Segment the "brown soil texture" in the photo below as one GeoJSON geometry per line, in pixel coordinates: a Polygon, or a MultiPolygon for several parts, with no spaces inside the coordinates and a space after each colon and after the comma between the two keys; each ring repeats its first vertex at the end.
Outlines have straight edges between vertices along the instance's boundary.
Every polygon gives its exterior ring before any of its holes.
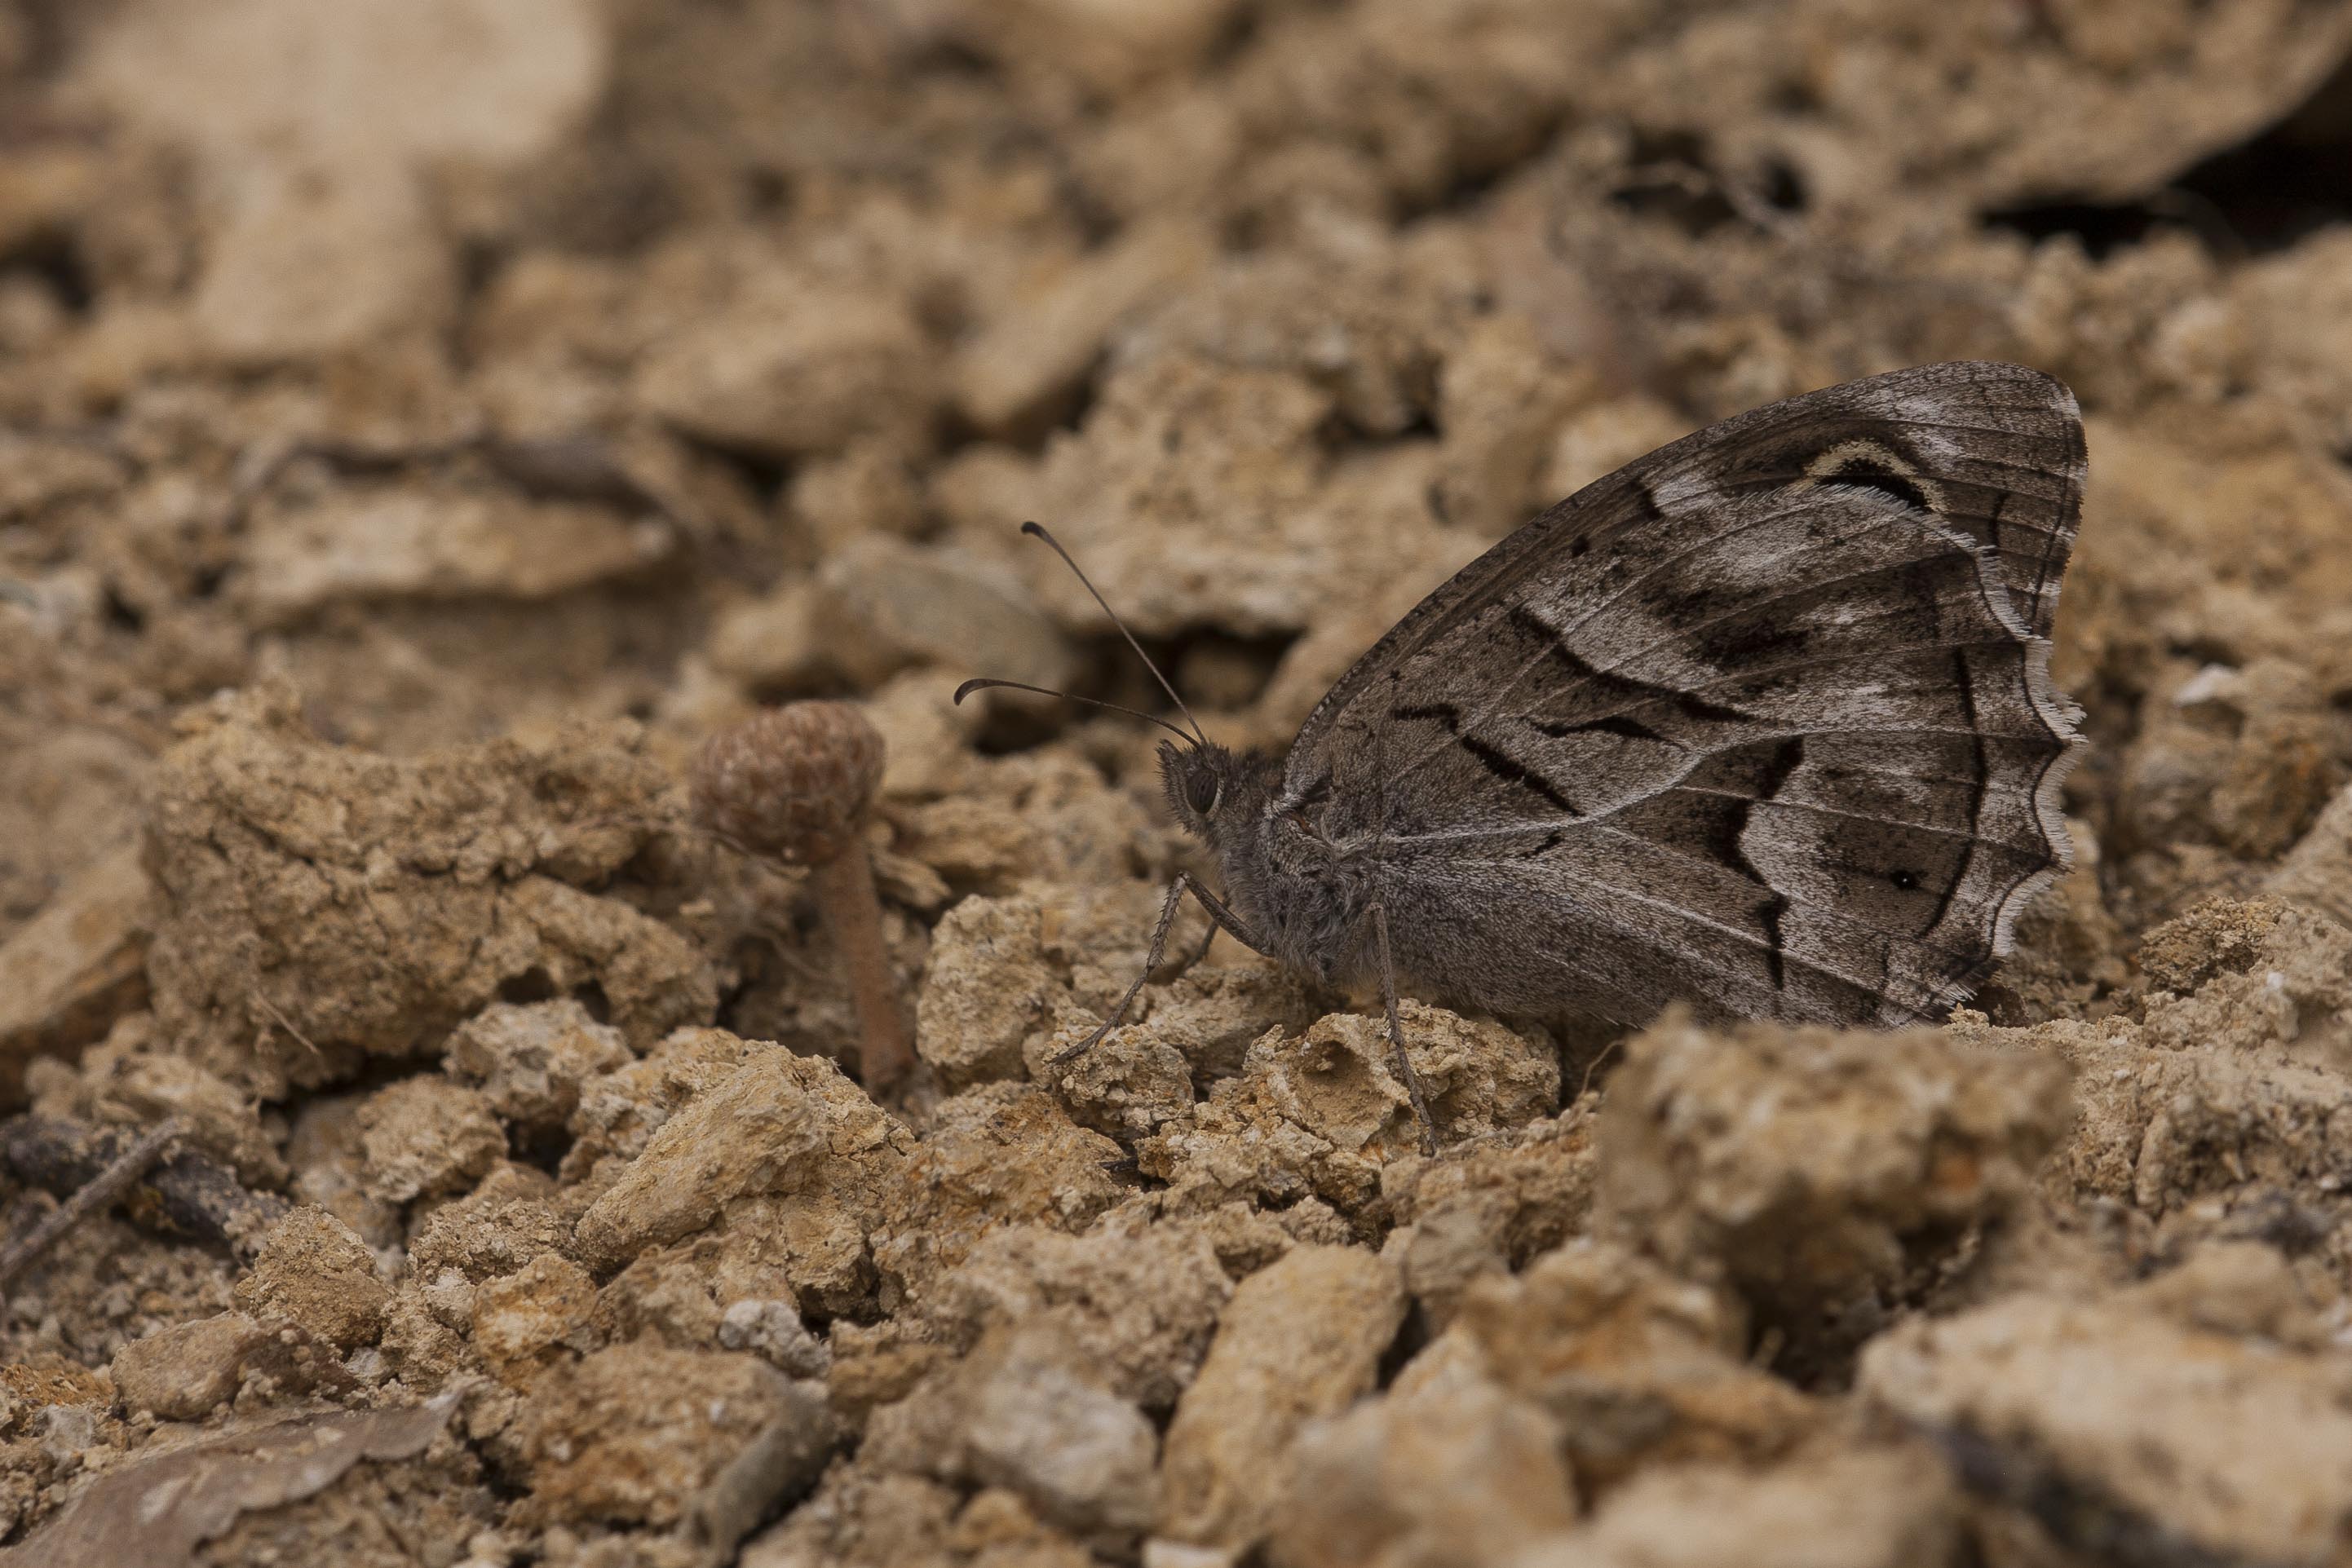
{"type": "Polygon", "coordinates": [[[0,0],[0,1228],[21,1237],[113,1148],[172,1115],[188,1130],[172,1161],[41,1256],[0,1306],[0,1563],[1329,1568],[2352,1564],[2352,4],[2315,0],[0,0]],[[1324,994],[1227,942],[1147,986],[1128,1027],[1064,1064],[1139,969],[1167,879],[1209,867],[1168,821],[1144,725],[957,681],[1001,675],[1150,708],[1161,699],[1091,599],[1017,524],[1048,520],[1222,741],[1281,746],[1334,677],[1421,594],[1544,504],[1711,419],[1848,377],[1953,357],[2019,360],[2064,377],[2086,409],[2092,477],[2054,659],[2093,743],[2066,791],[2078,864],[2021,923],[2019,953],[1948,1025],[1890,1035],[1661,1021],[1612,1047],[1405,1003],[1444,1149],[1425,1158],[1369,997],[1324,994]],[[859,1087],[853,994],[808,870],[750,858],[694,827],[687,769],[705,737],[772,702],[856,702],[887,747],[864,834],[920,1069],[896,1095],[859,1087]]]}

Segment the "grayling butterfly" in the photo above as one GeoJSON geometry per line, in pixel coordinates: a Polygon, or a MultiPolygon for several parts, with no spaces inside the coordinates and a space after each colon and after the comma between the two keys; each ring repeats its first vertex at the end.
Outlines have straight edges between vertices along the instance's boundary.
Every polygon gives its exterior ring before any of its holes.
{"type": "MultiPolygon", "coordinates": [[[[2051,376],[2013,364],[1953,361],[1859,380],[1757,409],[1677,441],[1590,486],[1521,527],[1429,595],[1357,662],[1314,709],[1286,755],[1234,752],[1173,726],[1160,758],[1171,810],[1218,860],[1223,898],[1180,873],[1155,927],[1146,974],[1159,968],[1177,905],[1187,891],[1238,941],[1327,981],[1380,980],[1398,1069],[1432,1144],[1425,1098],[1407,1060],[1394,996],[1400,975],[1454,1002],[1508,1015],[1583,1012],[1635,1023],[1678,998],[1708,1017],[1888,1027],[1936,1018],[1969,996],[2010,946],[2016,915],[2069,862],[2059,787],[2081,747],[2074,707],[2051,682],[2048,635],[2076,528],[2087,461],[2076,400],[2051,376]]],[[[1143,983],[1140,976],[1099,1030],[1073,1056],[1114,1028],[1143,983]]]]}

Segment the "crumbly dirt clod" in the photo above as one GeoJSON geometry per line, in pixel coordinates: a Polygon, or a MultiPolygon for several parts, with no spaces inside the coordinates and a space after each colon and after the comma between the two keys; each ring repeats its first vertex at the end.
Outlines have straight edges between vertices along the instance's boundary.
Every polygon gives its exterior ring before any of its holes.
{"type": "Polygon", "coordinates": [[[1701,1030],[1674,1012],[1629,1041],[1600,1120],[1598,1228],[1631,1239],[1691,1278],[1724,1280],[1797,1355],[1826,1354],[1838,1340],[1869,1333],[1976,1230],[1998,1222],[2031,1191],[2033,1173],[2072,1122],[2067,1068],[2050,1055],[1969,1053],[1939,1032],[1914,1031],[1878,1036],[1751,1025],[1719,1033],[1701,1030]]]}
{"type": "Polygon", "coordinates": [[[1264,1537],[1293,1485],[1297,1435],[1313,1418],[1335,1415],[1369,1389],[1403,1314],[1403,1293],[1391,1268],[1368,1249],[1302,1245],[1244,1281],[1228,1304],[1202,1369],[1180,1402],[1166,1435],[1160,1532],[1171,1540],[1242,1551],[1264,1537]]]}
{"type": "Polygon", "coordinates": [[[178,1151],[25,1268],[0,1305],[0,1549],[29,1562],[746,1568],[1748,1568],[2337,1563],[2352,1532],[2352,8],[2331,0],[1129,0],[666,5],[657,0],[0,0],[0,1242],[23,1237],[142,1131],[176,1118],[178,1151]],[[2064,377],[2084,406],[2090,482],[2052,657],[2092,744],[2063,791],[2075,869],[2015,921],[2017,949],[1948,1024],[1894,1035],[1507,1018],[1405,988],[1403,1030],[1441,1144],[1426,1155],[1374,994],[1329,989],[1248,954],[1188,903],[1120,1025],[1071,1061],[1140,973],[1171,880],[1215,869],[1164,813],[1150,727],[1081,704],[958,683],[994,675],[1159,714],[1167,699],[1077,579],[1019,524],[1053,529],[1221,744],[1280,747],[1356,658],[1454,569],[1567,493],[1709,421],[1844,378],[1946,358],[2017,359],[2064,377]],[[861,1006],[898,988],[916,1066],[881,1099],[861,1088],[861,1006]],[[869,863],[880,906],[845,967],[816,852],[869,863]]]}
{"type": "Polygon", "coordinates": [[[1962,1478],[1976,1492],[2024,1506],[2063,1549],[2082,1547],[2080,1532],[2119,1544],[2176,1537],[2208,1552],[2261,1561],[2324,1561],[2341,1550],[2347,1526],[2340,1478],[2352,1459],[2352,1421],[2344,1410],[2342,1373],[2330,1359],[2310,1360],[2260,1342],[2168,1321],[2136,1302],[2077,1303],[2023,1294],[1946,1322],[1907,1324],[1864,1353],[1863,1395],[1960,1451],[1962,1478]]]}

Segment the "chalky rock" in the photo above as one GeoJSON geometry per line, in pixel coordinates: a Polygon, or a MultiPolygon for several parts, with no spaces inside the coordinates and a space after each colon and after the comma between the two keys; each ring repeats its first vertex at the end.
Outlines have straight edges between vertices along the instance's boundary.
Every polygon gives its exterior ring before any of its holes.
{"type": "Polygon", "coordinates": [[[1650,1465],[1687,1459],[1764,1462],[1784,1456],[1821,1426],[1825,1414],[1818,1403],[1749,1363],[1748,1314],[1727,1292],[1676,1277],[1651,1260],[1615,1243],[1581,1237],[1539,1257],[1518,1275],[1487,1274],[1470,1282],[1446,1336],[1472,1346],[1491,1377],[1556,1417],[1579,1485],[1599,1494],[1650,1465]]]}
{"type": "Polygon", "coordinates": [[[1161,1469],[1163,1493],[1157,1533],[1176,1542],[1244,1551],[1265,1537],[1297,1479],[1297,1437],[1311,1419],[1338,1413],[1371,1386],[1381,1357],[1402,1319],[1406,1301],[1391,1266],[1369,1251],[1346,1247],[1302,1246],[1242,1282],[1228,1304],[1202,1369],[1182,1396],[1166,1435],[1161,1469]]]}
{"type": "Polygon", "coordinates": [[[1515,1396],[1488,1376],[1478,1356],[1458,1341],[1441,1341],[1414,1359],[1388,1394],[1307,1428],[1298,1440],[1297,1486],[1282,1511],[1272,1544],[1273,1560],[1292,1568],[1426,1568],[1504,1562],[1576,1521],[1576,1495],[1559,1421],[1535,1403],[1515,1396]]]}
{"type": "Polygon", "coordinates": [[[848,1202],[854,1211],[866,1207],[903,1163],[908,1147],[908,1135],[829,1063],[770,1046],[756,1050],[734,1073],[704,1090],[666,1122],[614,1184],[580,1217],[576,1237],[585,1257],[609,1266],[625,1262],[646,1248],[667,1244],[711,1225],[731,1202],[765,1196],[821,1204],[848,1202]]]}
{"type": "Polygon", "coordinates": [[[1804,1354],[1836,1338],[1838,1313],[1870,1315],[1925,1247],[1950,1246],[1969,1226],[2008,1213],[2032,1192],[2034,1170],[2071,1125],[2067,1066],[2047,1054],[1969,1052],[1931,1030],[1881,1035],[1749,1024],[1715,1032],[1672,1013],[1628,1042],[1601,1118],[1600,1225],[1641,1239],[1678,1269],[1719,1271],[1804,1354]]]}
{"type": "Polygon", "coordinates": [[[419,1075],[400,1080],[370,1095],[359,1107],[356,1119],[372,1195],[391,1204],[456,1192],[488,1172],[506,1150],[506,1136],[486,1097],[477,1091],[444,1079],[419,1075]]]}
{"type": "Polygon", "coordinates": [[[681,1023],[702,1021],[717,1004],[709,964],[682,935],[620,900],[584,889],[607,879],[647,841],[650,804],[668,776],[644,753],[643,737],[618,730],[565,729],[542,745],[501,741],[403,760],[328,744],[308,728],[292,689],[276,684],[223,696],[188,718],[183,739],[160,760],[145,823],[144,861],[158,894],[150,966],[157,1023],[185,1056],[286,1082],[317,1082],[354,1069],[360,1057],[427,1051],[517,983],[563,993],[594,985],[625,1038],[646,1044],[681,1023]]]}
{"type": "Polygon", "coordinates": [[[1962,1550],[1961,1508],[1949,1477],[1923,1444],[1885,1450],[1828,1452],[1811,1463],[1792,1463],[1762,1472],[1723,1465],[1664,1466],[1643,1474],[1602,1503],[1589,1527],[1552,1538],[1513,1560],[1513,1568],[1901,1568],[1950,1561],[1962,1550]]]}
{"type": "Polygon", "coordinates": [[[374,1256],[348,1228],[320,1208],[305,1206],[289,1211],[265,1233],[252,1269],[234,1288],[237,1304],[258,1319],[288,1319],[343,1353],[373,1342],[382,1326],[390,1292],[376,1276],[374,1256]]]}
{"type": "Polygon", "coordinates": [[[575,999],[563,998],[529,1005],[495,1004],[454,1031],[446,1049],[445,1070],[455,1079],[478,1086],[493,1112],[509,1124],[532,1129],[559,1129],[576,1108],[583,1082],[631,1061],[632,1055],[618,1030],[595,1021],[575,999]]]}
{"type": "Polygon", "coordinates": [[[1864,1350],[1859,1383],[1865,1400],[1934,1435],[1951,1450],[1972,1490],[2053,1521],[2063,1545],[2099,1541],[2124,1556],[2141,1556],[2160,1542],[2221,1558],[2271,1562],[2328,1561],[2352,1530],[2352,1507],[2342,1479],[2352,1472],[2352,1416],[2341,1396],[2347,1374],[2335,1355],[2301,1355],[2182,1325],[2136,1304],[2074,1301],[2023,1293],[1947,1320],[1913,1320],[1864,1350]]]}
{"type": "Polygon", "coordinates": [[[116,1355],[110,1370],[121,1400],[130,1410],[146,1410],[166,1420],[198,1420],[235,1396],[247,1360],[270,1341],[269,1330],[243,1313],[226,1313],[176,1325],[127,1345],[116,1355]]]}
{"type": "Polygon", "coordinates": [[[961,1264],[939,1279],[921,1301],[920,1317],[938,1343],[967,1351],[992,1328],[1044,1322],[1102,1375],[1111,1391],[1156,1415],[1170,1411],[1200,1366],[1234,1287],[1204,1228],[1149,1221],[1122,1207],[1079,1235],[1035,1224],[1007,1225],[982,1238],[961,1264]]]}
{"type": "Polygon", "coordinates": [[[0,1088],[19,1082],[26,1058],[101,1038],[117,1017],[135,1007],[147,991],[144,963],[153,909],[152,890],[134,845],[126,844],[89,865],[44,906],[42,913],[0,943],[0,1088]]]}
{"type": "MultiPolygon", "coordinates": [[[[1216,1084],[1188,1117],[1171,1120],[1138,1145],[1138,1160],[1144,1172],[1170,1184],[1171,1205],[1197,1213],[1245,1196],[1287,1203],[1308,1192],[1344,1213],[1356,1214],[1379,1199],[1384,1172],[1393,1161],[1419,1156],[1420,1138],[1407,1089],[1394,1072],[1393,1050],[1381,1018],[1339,1012],[1318,1019],[1296,1040],[1279,1029],[1266,1031],[1248,1049],[1240,1076],[1216,1084]]],[[[1556,1110],[1559,1071],[1556,1054],[1496,1024],[1468,1019],[1439,1008],[1409,999],[1400,1005],[1406,1049],[1431,1097],[1433,1116],[1443,1137],[1464,1137],[1524,1125],[1556,1110]]]]}
{"type": "Polygon", "coordinates": [[[542,1379],[519,1417],[520,1446],[530,1468],[533,1492],[553,1521],[673,1523],[682,1517],[688,1501],[756,1437],[782,1418],[815,1419],[790,1380],[754,1356],[720,1353],[692,1353],[630,1343],[597,1352],[565,1376],[542,1379]]]}
{"type": "Polygon", "coordinates": [[[662,343],[639,369],[635,385],[642,402],[680,430],[708,442],[775,456],[840,449],[858,438],[880,434],[912,440],[935,402],[938,370],[920,327],[903,305],[886,296],[779,276],[771,278],[662,343]]]}

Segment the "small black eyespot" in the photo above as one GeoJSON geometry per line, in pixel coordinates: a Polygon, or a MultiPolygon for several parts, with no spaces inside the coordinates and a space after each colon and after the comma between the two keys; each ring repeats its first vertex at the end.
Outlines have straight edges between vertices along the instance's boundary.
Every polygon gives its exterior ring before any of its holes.
{"type": "Polygon", "coordinates": [[[1196,813],[1204,816],[1213,810],[1221,792],[1219,781],[1213,775],[1195,773],[1188,777],[1185,782],[1185,793],[1187,803],[1196,813]]]}
{"type": "Polygon", "coordinates": [[[1896,888],[1908,891],[1916,888],[1920,884],[1916,875],[1906,870],[1897,870],[1892,873],[1891,880],[1896,888]]]}

